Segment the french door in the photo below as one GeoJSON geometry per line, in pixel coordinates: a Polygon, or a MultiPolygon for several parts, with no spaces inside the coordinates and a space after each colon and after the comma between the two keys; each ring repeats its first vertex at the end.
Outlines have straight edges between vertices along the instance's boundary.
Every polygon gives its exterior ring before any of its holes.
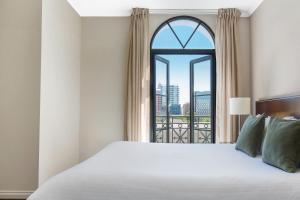
{"type": "Polygon", "coordinates": [[[214,50],[200,51],[185,51],[187,50],[175,51],[159,50],[151,54],[151,85],[152,101],[151,118],[152,122],[151,131],[151,138],[152,142],[161,143],[214,143],[215,139],[215,87],[216,83],[215,60],[214,50]]]}

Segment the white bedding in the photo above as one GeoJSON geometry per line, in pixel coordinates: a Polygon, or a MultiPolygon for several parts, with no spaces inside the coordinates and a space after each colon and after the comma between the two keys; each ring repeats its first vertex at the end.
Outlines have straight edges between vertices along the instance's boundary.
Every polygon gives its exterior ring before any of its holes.
{"type": "Polygon", "coordinates": [[[210,144],[206,145],[196,144],[153,144],[121,142],[117,142],[108,146],[93,157],[70,169],[52,178],[40,187],[29,199],[32,200],[300,200],[300,172],[294,174],[290,174],[263,163],[260,158],[252,158],[239,151],[234,150],[234,145],[220,145],[210,144]]]}

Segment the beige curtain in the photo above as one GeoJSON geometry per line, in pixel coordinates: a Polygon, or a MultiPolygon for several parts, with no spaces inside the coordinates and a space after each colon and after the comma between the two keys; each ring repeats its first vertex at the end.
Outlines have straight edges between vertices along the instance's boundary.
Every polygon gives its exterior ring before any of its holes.
{"type": "Polygon", "coordinates": [[[125,118],[125,140],[132,141],[149,141],[150,115],[150,57],[149,53],[150,49],[149,38],[149,10],[140,8],[134,8],[131,16],[129,52],[127,67],[126,101],[125,118]]]}
{"type": "Polygon", "coordinates": [[[238,135],[237,125],[237,121],[236,117],[230,116],[229,113],[229,98],[237,96],[238,87],[237,83],[238,57],[238,45],[239,35],[238,37],[239,27],[238,22],[241,14],[239,10],[235,9],[219,9],[218,14],[216,32],[216,51],[217,73],[216,117],[216,143],[235,143],[238,135]]]}

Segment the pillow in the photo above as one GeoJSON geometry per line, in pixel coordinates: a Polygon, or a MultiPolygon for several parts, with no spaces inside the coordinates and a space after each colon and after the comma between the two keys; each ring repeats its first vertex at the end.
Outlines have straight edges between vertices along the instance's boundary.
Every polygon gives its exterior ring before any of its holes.
{"type": "Polygon", "coordinates": [[[269,116],[265,118],[265,130],[266,130],[270,122],[272,117],[269,116]]]}
{"type": "MultiPolygon", "coordinates": [[[[266,130],[271,119],[273,117],[269,116],[266,116],[265,114],[265,121],[264,128],[265,130],[264,130],[266,133],[266,130]]],[[[256,117],[260,117],[261,115],[262,114],[258,114],[257,116],[256,114],[256,117]]]]}
{"type": "Polygon", "coordinates": [[[259,154],[261,150],[261,146],[264,135],[265,117],[265,115],[261,115],[259,116],[249,116],[244,123],[238,138],[236,145],[236,150],[239,150],[247,154],[252,157],[254,157],[258,154],[259,154]]]}
{"type": "Polygon", "coordinates": [[[296,172],[299,165],[300,157],[300,121],[288,121],[280,119],[275,118],[271,120],[271,121],[268,127],[266,135],[264,141],[262,151],[262,158],[264,162],[271,165],[281,169],[287,172],[293,173],[296,172]]]}
{"type": "Polygon", "coordinates": [[[297,121],[297,119],[293,116],[287,116],[282,119],[284,120],[297,121]]]}

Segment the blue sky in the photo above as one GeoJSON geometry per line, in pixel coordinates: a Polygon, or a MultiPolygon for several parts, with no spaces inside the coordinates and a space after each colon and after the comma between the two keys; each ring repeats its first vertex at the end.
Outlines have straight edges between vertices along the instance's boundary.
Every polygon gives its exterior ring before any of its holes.
{"type": "MultiPolygon", "coordinates": [[[[179,85],[180,89],[180,104],[185,104],[183,103],[189,102],[190,90],[189,86],[190,80],[189,76],[190,70],[190,61],[204,56],[202,55],[158,55],[170,61],[170,85],[179,85]]],[[[210,61],[206,61],[204,62],[195,64],[194,73],[195,74],[194,81],[194,85],[195,91],[210,91],[210,61]]],[[[180,49],[182,48],[180,44],[174,35],[169,27],[164,27],[166,28],[161,29],[153,43],[152,48],[160,48],[158,49],[171,48],[180,49]]],[[[186,48],[191,49],[195,48],[206,49],[210,49],[214,48],[213,42],[209,34],[203,27],[199,26],[196,32],[187,45],[186,48]]],[[[184,20],[180,20],[170,24],[181,40],[184,45],[197,26],[196,22],[184,20]]],[[[165,64],[159,61],[156,61],[156,83],[158,86],[158,83],[165,84],[166,82],[166,71],[165,64]]]]}
{"type": "MultiPolygon", "coordinates": [[[[186,47],[186,49],[213,49],[214,47],[214,43],[208,31],[202,26],[197,27],[197,23],[189,20],[176,20],[178,21],[171,22],[170,25],[173,29],[184,45],[187,41],[192,33],[197,28],[197,30],[189,42],[186,47]]],[[[162,49],[166,48],[175,49],[180,49],[182,48],[176,37],[171,30],[168,25],[166,25],[158,32],[153,43],[152,48],[157,49],[162,49]]]]}

